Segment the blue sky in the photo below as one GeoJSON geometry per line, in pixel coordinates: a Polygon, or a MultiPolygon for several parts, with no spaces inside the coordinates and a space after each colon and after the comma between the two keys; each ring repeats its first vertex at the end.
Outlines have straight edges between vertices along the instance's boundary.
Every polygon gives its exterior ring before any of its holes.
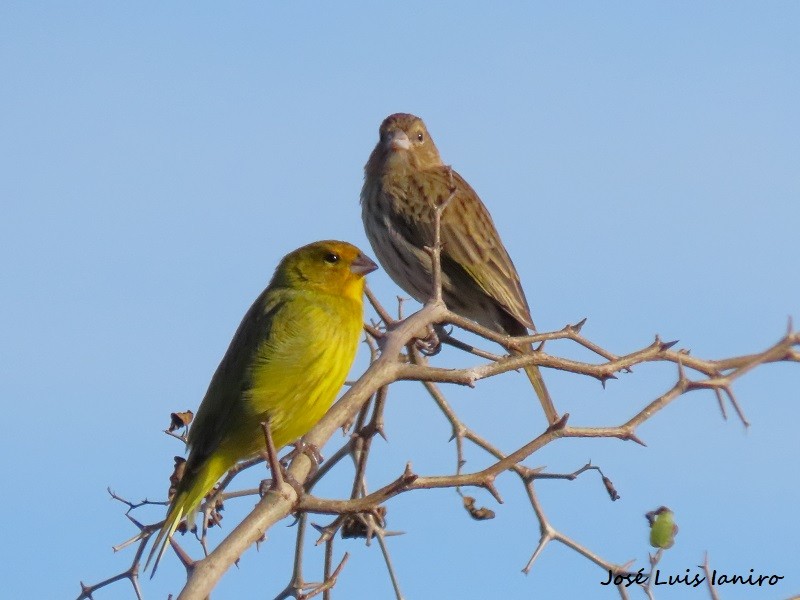
{"type": "MultiPolygon", "coordinates": [[[[800,139],[800,10],[795,3],[455,3],[347,3],[334,7],[269,3],[37,3],[6,2],[0,8],[0,240],[4,292],[0,297],[0,397],[6,423],[0,446],[6,482],[3,561],[7,597],[76,597],[80,578],[91,583],[124,569],[132,555],[109,550],[133,533],[105,486],[133,499],[163,497],[177,442],[161,433],[170,411],[196,407],[240,319],[285,253],[314,239],[343,238],[368,250],[358,203],[363,168],[384,116],[410,111],[425,118],[441,154],[481,193],[517,265],[539,329],[552,330],[587,317],[586,336],[619,355],[639,349],[658,333],[707,358],[761,351],[783,335],[789,315],[800,321],[797,257],[800,139]]],[[[721,419],[712,393],[695,392],[681,399],[639,430],[648,447],[615,441],[560,441],[526,463],[568,473],[592,459],[614,482],[623,498],[612,504],[592,474],[571,482],[542,482],[538,491],[553,524],[608,559],[646,565],[646,512],[664,503],[674,509],[681,533],[661,564],[666,573],[695,571],[706,550],[720,571],[785,575],[776,588],[724,587],[722,598],[784,598],[800,592],[796,507],[800,370],[797,365],[768,365],[741,379],[734,387],[753,427],[721,419]]],[[[538,527],[513,475],[498,481],[505,505],[475,493],[498,517],[482,524],[469,520],[452,490],[407,495],[389,503],[389,527],[407,532],[389,544],[406,597],[611,597],[600,570],[564,548],[550,545],[529,576],[519,574],[538,539],[538,527]]],[[[417,385],[405,383],[391,389],[386,443],[378,442],[369,483],[376,488],[396,476],[409,459],[420,474],[447,474],[455,462],[447,425],[417,385]]],[[[594,381],[545,371],[553,397],[575,425],[617,425],[670,386],[675,368],[646,365],[601,389],[594,381]]],[[[509,452],[535,435],[542,426],[523,375],[513,373],[470,389],[446,390],[465,420],[509,452]]],[[[218,597],[271,597],[287,583],[293,530],[280,524],[259,552],[250,551],[220,585],[218,597]]],[[[389,598],[391,591],[377,547],[343,540],[336,549],[352,553],[334,598],[389,598]]],[[[181,571],[174,560],[166,560],[155,580],[144,583],[146,598],[161,598],[180,589],[181,571]]],[[[389,305],[399,291],[381,270],[369,277],[373,289],[389,305]]],[[[657,598],[708,597],[702,590],[664,587],[657,598]]],[[[123,582],[96,595],[100,599],[133,597],[123,582]]],[[[447,349],[436,363],[468,365],[471,360],[447,349]]],[[[226,526],[247,510],[247,500],[228,504],[226,526]]],[[[319,491],[329,495],[348,493],[344,476],[319,491]]],[[[553,345],[548,351],[580,357],[569,344],[553,345]]],[[[468,469],[486,464],[484,456],[470,451],[468,469]]],[[[308,551],[309,570],[321,564],[321,551],[308,551]]]]}

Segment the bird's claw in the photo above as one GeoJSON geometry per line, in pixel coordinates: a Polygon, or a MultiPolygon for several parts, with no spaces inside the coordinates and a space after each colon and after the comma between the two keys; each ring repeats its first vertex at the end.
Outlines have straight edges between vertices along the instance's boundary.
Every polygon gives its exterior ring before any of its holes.
{"type": "Polygon", "coordinates": [[[432,325],[428,325],[426,329],[426,333],[425,337],[417,337],[414,341],[415,347],[425,356],[434,356],[440,352],[442,347],[441,336],[442,331],[436,326],[432,325]]]}
{"type": "Polygon", "coordinates": [[[312,471],[315,471],[324,460],[324,459],[318,447],[301,439],[293,444],[294,448],[283,457],[280,461],[283,466],[288,467],[289,463],[301,454],[305,454],[312,462],[312,471]]]}

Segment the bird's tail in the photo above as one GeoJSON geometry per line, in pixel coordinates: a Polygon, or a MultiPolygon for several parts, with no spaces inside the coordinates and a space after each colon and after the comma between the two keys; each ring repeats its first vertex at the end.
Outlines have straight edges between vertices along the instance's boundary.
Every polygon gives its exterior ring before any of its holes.
{"type": "MultiPolygon", "coordinates": [[[[525,367],[525,371],[538,397],[550,426],[559,420],[559,417],[543,379],[540,370],[537,365],[529,365],[525,367]]],[[[521,355],[528,354],[535,351],[530,347],[523,350],[512,352],[515,354],[521,355]]]]}
{"type": "Polygon", "coordinates": [[[170,504],[165,521],[154,542],[145,565],[145,572],[155,556],[151,578],[155,573],[160,561],[182,519],[193,516],[207,492],[212,488],[217,481],[232,465],[228,463],[224,456],[212,455],[198,469],[193,472],[187,469],[178,485],[178,489],[170,504]]]}

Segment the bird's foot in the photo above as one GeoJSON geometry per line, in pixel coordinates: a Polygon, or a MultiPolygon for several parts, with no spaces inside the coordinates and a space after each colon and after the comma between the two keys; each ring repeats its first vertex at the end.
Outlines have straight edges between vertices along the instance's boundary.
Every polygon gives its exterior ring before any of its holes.
{"type": "Polygon", "coordinates": [[[433,356],[437,354],[441,351],[442,343],[442,339],[448,335],[443,326],[438,323],[433,325],[428,325],[425,330],[425,334],[415,338],[414,343],[417,349],[425,356],[433,356]]]}
{"type": "Polygon", "coordinates": [[[289,463],[301,454],[305,454],[312,462],[312,471],[315,471],[324,460],[324,458],[316,445],[306,442],[302,438],[293,444],[294,448],[283,457],[280,460],[281,464],[288,467],[289,463]]]}

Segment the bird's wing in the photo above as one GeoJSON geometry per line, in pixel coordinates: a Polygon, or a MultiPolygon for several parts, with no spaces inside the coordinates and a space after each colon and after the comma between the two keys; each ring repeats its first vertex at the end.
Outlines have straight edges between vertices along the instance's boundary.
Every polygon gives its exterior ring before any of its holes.
{"type": "Polygon", "coordinates": [[[256,300],[246,314],[238,328],[223,358],[213,376],[208,389],[188,434],[188,444],[192,451],[190,455],[192,464],[186,468],[197,468],[218,447],[226,432],[226,424],[237,418],[239,412],[246,411],[243,397],[251,385],[250,368],[260,346],[271,334],[276,315],[285,304],[285,298],[279,293],[268,288],[256,300]]]}
{"type": "MultiPolygon", "coordinates": [[[[441,230],[442,250],[442,268],[457,281],[456,266],[463,270],[487,295],[493,299],[510,315],[526,327],[533,328],[529,307],[516,269],[496,229],[490,214],[472,187],[456,172],[445,167],[425,172],[436,178],[437,202],[446,200],[455,185],[454,196],[442,214],[441,230]],[[448,262],[453,264],[448,270],[448,262]]],[[[426,222],[428,243],[432,242],[434,235],[433,216],[426,222]]]]}

